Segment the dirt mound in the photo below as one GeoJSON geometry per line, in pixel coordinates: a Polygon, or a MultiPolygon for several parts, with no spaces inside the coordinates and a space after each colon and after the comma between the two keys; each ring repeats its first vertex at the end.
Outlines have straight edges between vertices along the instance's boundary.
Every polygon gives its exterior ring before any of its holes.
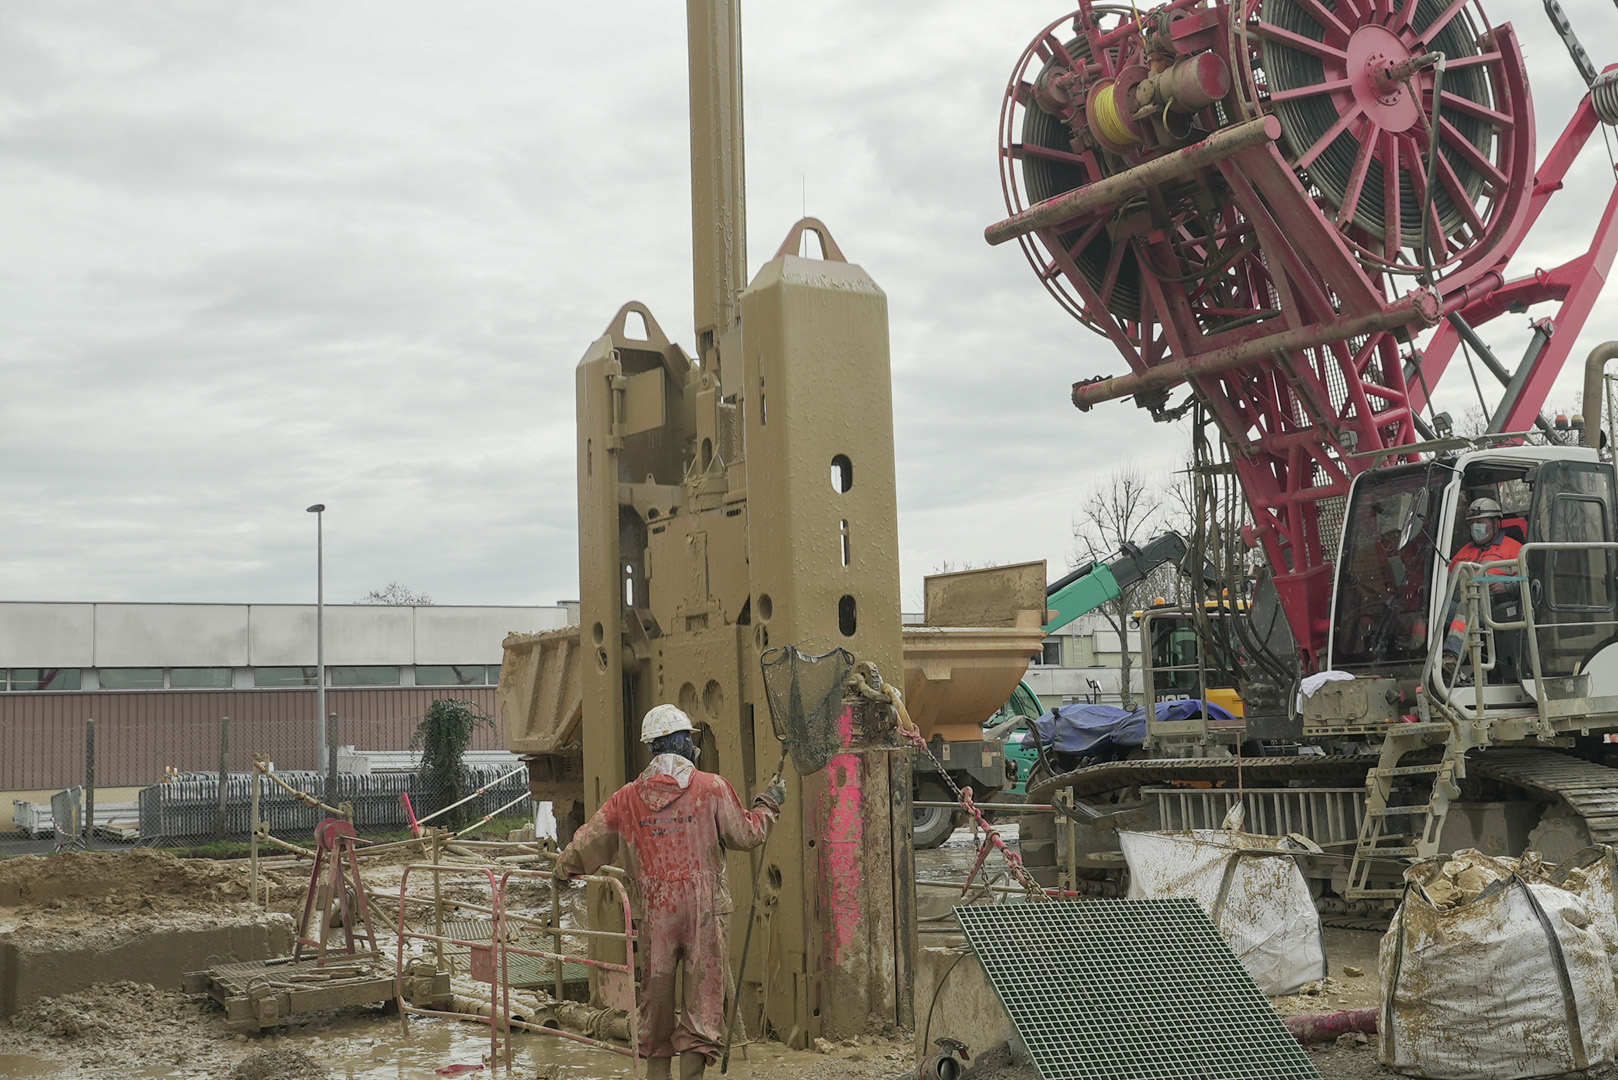
{"type": "Polygon", "coordinates": [[[46,1037],[51,1040],[85,1041],[149,1030],[157,1025],[197,1018],[207,1012],[207,1006],[177,993],[159,990],[147,984],[124,981],[97,985],[77,993],[39,1000],[12,1018],[11,1027],[14,1033],[46,1037]]]}
{"type": "Polygon", "coordinates": [[[126,904],[96,905],[101,912],[113,914],[124,913],[130,900],[137,907],[149,908],[160,898],[183,897],[189,905],[206,902],[231,903],[250,899],[247,868],[199,859],[180,859],[169,853],[146,848],[124,852],[66,852],[50,855],[31,855],[0,861],[0,907],[43,906],[56,903],[122,897],[126,904]]]}
{"type": "Polygon", "coordinates": [[[240,1052],[232,1042],[221,1038],[219,1010],[211,1001],[128,981],[96,985],[80,992],[39,1000],[0,1025],[0,1044],[7,1053],[22,1053],[61,1065],[61,1076],[159,1074],[150,1070],[171,1066],[177,1070],[168,1075],[225,1075],[240,1052]]]}
{"type": "Polygon", "coordinates": [[[230,1074],[230,1080],[328,1080],[331,1072],[312,1057],[300,1051],[283,1049],[260,1051],[245,1058],[230,1074]]]}

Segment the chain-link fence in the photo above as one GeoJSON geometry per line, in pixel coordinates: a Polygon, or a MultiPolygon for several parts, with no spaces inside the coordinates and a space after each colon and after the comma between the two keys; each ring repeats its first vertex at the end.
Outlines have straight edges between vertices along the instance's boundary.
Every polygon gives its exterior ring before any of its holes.
{"type": "Polygon", "coordinates": [[[186,847],[250,839],[256,776],[260,821],[270,835],[304,845],[325,815],[313,803],[351,807],[356,830],[367,837],[409,836],[415,821],[458,802],[433,824],[460,828],[495,815],[531,817],[527,773],[517,756],[503,749],[504,733],[499,727],[479,729],[463,759],[459,775],[423,771],[420,752],[411,747],[419,717],[339,718],[335,718],[335,776],[311,720],[301,718],[240,724],[223,717],[210,722],[126,718],[115,721],[35,721],[32,726],[9,719],[0,729],[0,750],[10,755],[11,765],[0,765],[7,789],[14,837],[102,847],[124,844],[186,847]]]}

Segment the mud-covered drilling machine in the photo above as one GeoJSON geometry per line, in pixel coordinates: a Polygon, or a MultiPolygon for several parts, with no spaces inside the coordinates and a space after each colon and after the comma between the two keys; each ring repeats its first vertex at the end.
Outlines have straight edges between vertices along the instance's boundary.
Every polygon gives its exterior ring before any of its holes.
{"type": "MultiPolygon", "coordinates": [[[[1541,159],[1523,54],[1512,24],[1490,24],[1473,0],[1181,0],[1153,7],[1087,2],[1041,31],[1017,62],[1001,108],[1000,155],[1008,216],[985,231],[991,245],[1016,240],[1048,292],[1125,357],[1130,371],[1076,383],[1072,400],[1082,410],[1125,396],[1159,422],[1196,412],[1246,500],[1245,538],[1268,566],[1258,605],[1278,606],[1292,633],[1281,709],[1250,729],[1198,720],[1151,724],[1146,749],[1120,761],[1047,761],[1029,799],[1058,798],[1074,820],[1075,887],[1103,891],[1118,885],[1117,827],[1217,826],[1240,794],[1249,829],[1308,835],[1322,849],[1306,866],[1332,905],[1371,909],[1393,897],[1407,860],[1464,847],[1562,856],[1591,841],[1618,841],[1618,770],[1609,766],[1606,738],[1618,729],[1618,501],[1611,455],[1599,448],[1603,347],[1590,357],[1584,406],[1588,447],[1545,435],[1544,400],[1598,298],[1618,244],[1618,189],[1560,196],[1583,200],[1589,247],[1562,265],[1509,277],[1506,266],[1548,208],[1596,127],[1618,123],[1618,66],[1598,73],[1555,0],[1545,5],[1587,88],[1566,125],[1541,159]],[[1462,439],[1429,402],[1459,349],[1502,384],[1484,435],[1462,439]],[[1501,563],[1449,565],[1465,538],[1467,505],[1483,496],[1498,502],[1522,552],[1501,563]],[[1513,370],[1498,360],[1478,331],[1501,315],[1534,311],[1527,352],[1513,370]],[[1454,625],[1461,662],[1443,663],[1443,642],[1454,625]]],[[[1027,825],[1023,854],[1055,876],[1054,834],[1027,825]]]]}

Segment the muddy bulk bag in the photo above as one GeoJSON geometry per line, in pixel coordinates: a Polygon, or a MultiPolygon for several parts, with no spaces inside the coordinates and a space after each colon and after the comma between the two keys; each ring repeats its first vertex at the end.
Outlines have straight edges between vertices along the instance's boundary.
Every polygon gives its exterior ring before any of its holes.
{"type": "Polygon", "coordinates": [[[1380,1062],[1400,1072],[1433,1080],[1495,1080],[1551,1076],[1608,1065],[1618,1050],[1618,999],[1609,957],[1614,943],[1579,891],[1520,873],[1517,862],[1466,851],[1421,862],[1405,871],[1406,895],[1378,951],[1383,1002],[1379,1036],[1380,1062]]]}
{"type": "Polygon", "coordinates": [[[1618,978],[1618,853],[1611,847],[1598,845],[1580,850],[1559,864],[1544,864],[1535,852],[1526,853],[1520,861],[1519,872],[1530,881],[1542,879],[1576,893],[1582,897],[1592,918],[1592,925],[1609,939],[1611,951],[1610,960],[1614,973],[1618,978]]]}
{"type": "Polygon", "coordinates": [[[1289,994],[1327,975],[1320,920],[1309,888],[1294,858],[1285,852],[1297,845],[1288,839],[1221,829],[1118,833],[1130,874],[1129,898],[1190,898],[1200,902],[1262,992],[1271,997],[1289,994]]]}

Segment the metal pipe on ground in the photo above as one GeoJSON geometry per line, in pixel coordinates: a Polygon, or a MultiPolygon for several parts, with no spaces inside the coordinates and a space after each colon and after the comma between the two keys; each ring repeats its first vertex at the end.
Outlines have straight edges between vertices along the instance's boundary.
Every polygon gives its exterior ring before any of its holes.
{"type": "Polygon", "coordinates": [[[1379,1008],[1373,1007],[1322,1014],[1310,1014],[1284,1017],[1283,1023],[1300,1044],[1307,1045],[1332,1041],[1344,1034],[1355,1033],[1375,1034],[1378,1030],[1379,1008]]]}
{"type": "Polygon", "coordinates": [[[951,1052],[930,1055],[922,1060],[916,1067],[904,1071],[895,1075],[891,1080],[955,1080],[962,1075],[965,1067],[961,1061],[951,1052]]]}
{"type": "Polygon", "coordinates": [[[1581,408],[1585,419],[1585,440],[1589,447],[1598,449],[1600,444],[1601,391],[1604,366],[1607,361],[1618,357],[1618,341],[1608,341],[1596,346],[1589,355],[1586,362],[1581,408]]]}

